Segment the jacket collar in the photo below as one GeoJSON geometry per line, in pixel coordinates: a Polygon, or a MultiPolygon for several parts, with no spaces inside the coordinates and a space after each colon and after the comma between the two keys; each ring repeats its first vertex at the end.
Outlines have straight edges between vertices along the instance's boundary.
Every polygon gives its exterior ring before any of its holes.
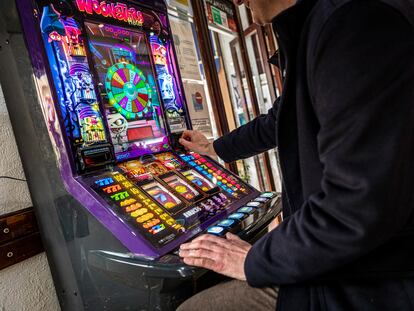
{"type": "MultiPolygon", "coordinates": [[[[273,27],[278,43],[280,50],[271,57],[269,61],[271,64],[278,65],[280,55],[282,60],[292,53],[296,52],[305,22],[317,0],[299,0],[296,4],[277,15],[272,22],[273,27]]],[[[284,60],[280,65],[284,67],[285,63],[284,60]]]]}

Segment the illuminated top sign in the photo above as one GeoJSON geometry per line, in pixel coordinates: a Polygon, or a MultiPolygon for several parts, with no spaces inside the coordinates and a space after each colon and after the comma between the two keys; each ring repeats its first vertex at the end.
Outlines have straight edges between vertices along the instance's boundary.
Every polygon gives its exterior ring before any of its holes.
{"type": "Polygon", "coordinates": [[[88,14],[94,14],[101,15],[105,17],[112,18],[116,19],[120,21],[124,21],[136,26],[142,26],[144,21],[143,17],[142,12],[134,8],[130,7],[123,3],[117,2],[116,4],[108,1],[90,0],[76,0],[77,7],[80,12],[85,12],[88,14]]]}

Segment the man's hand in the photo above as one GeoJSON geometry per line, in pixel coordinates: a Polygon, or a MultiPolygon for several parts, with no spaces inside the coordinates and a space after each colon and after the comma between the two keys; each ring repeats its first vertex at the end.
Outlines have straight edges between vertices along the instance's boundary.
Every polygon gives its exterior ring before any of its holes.
{"type": "Polygon", "coordinates": [[[211,144],[205,135],[198,131],[191,131],[187,130],[185,131],[184,131],[182,136],[179,141],[187,150],[193,151],[202,155],[217,156],[212,143],[211,144]]]}
{"type": "Polygon", "coordinates": [[[245,281],[244,263],[248,252],[252,246],[248,243],[242,240],[237,236],[228,232],[225,238],[218,237],[213,235],[206,234],[194,239],[191,243],[182,244],[180,250],[180,255],[183,259],[185,263],[192,266],[196,266],[212,270],[216,272],[232,278],[245,281]]]}

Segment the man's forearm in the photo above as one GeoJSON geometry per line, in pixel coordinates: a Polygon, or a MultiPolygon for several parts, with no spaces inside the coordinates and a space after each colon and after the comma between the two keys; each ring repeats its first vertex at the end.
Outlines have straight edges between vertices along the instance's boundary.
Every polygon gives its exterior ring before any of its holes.
{"type": "Polygon", "coordinates": [[[276,102],[266,115],[261,115],[250,122],[244,125],[216,140],[212,146],[218,156],[226,162],[230,162],[254,156],[276,147],[276,118],[278,106],[278,102],[276,102]]]}

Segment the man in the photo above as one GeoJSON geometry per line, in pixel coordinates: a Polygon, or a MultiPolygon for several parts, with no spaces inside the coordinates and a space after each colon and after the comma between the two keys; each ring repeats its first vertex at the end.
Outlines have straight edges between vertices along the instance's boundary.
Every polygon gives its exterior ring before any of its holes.
{"type": "Polygon", "coordinates": [[[232,235],[222,238],[204,235],[182,246],[180,253],[186,264],[204,267],[238,280],[208,290],[187,301],[178,310],[271,310],[276,304],[276,287],[280,286],[276,310],[414,310],[414,82],[414,3],[410,0],[303,0],[295,4],[288,0],[238,0],[237,4],[245,3],[251,10],[255,20],[259,25],[272,22],[280,47],[279,65],[285,74],[283,94],[270,111],[211,144],[198,132],[185,131],[181,143],[187,148],[203,154],[217,155],[227,162],[252,156],[278,146],[283,182],[284,221],[252,246],[232,235]],[[229,300],[236,304],[221,308],[229,300]],[[256,296],[253,306],[249,300],[256,296]]]}

